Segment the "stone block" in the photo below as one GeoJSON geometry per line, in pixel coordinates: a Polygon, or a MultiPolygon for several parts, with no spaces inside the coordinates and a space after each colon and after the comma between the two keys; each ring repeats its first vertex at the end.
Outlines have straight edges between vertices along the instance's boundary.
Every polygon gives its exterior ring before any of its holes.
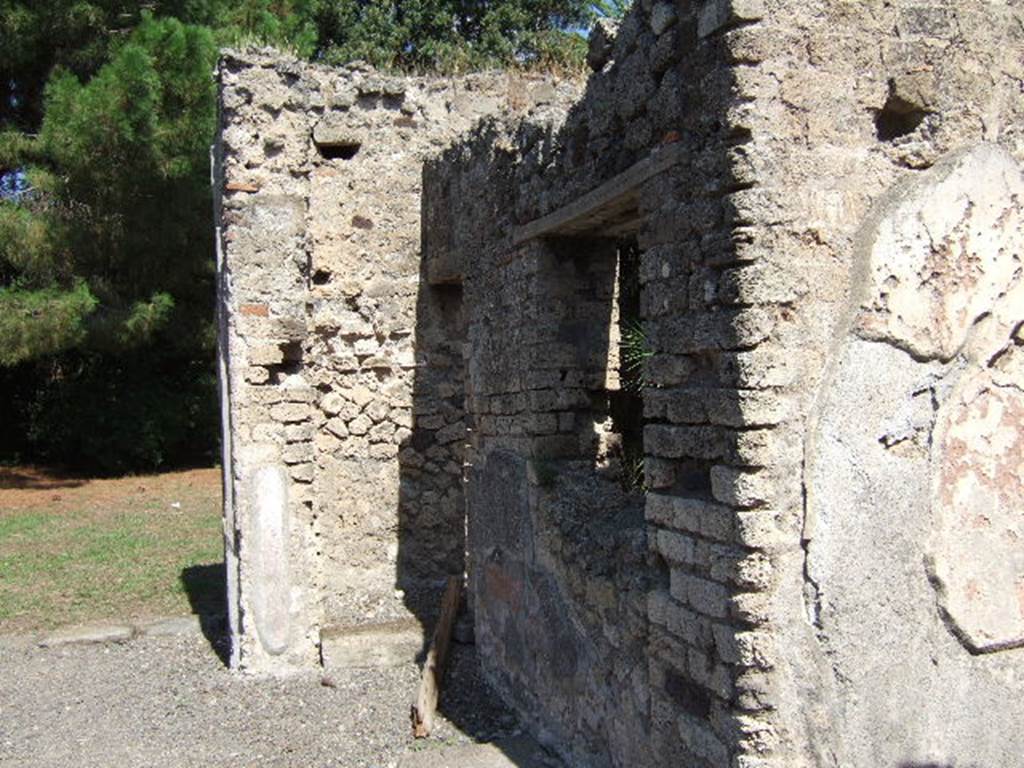
{"type": "Polygon", "coordinates": [[[713,544],[710,548],[710,568],[709,575],[715,580],[732,584],[741,588],[762,591],[766,590],[772,585],[773,569],[771,560],[765,553],[745,551],[737,548],[713,544]]]}
{"type": "Polygon", "coordinates": [[[716,648],[720,658],[724,663],[740,667],[764,670],[772,669],[775,663],[774,644],[770,634],[762,631],[743,631],[727,625],[715,625],[713,629],[716,648]]]}
{"type": "Polygon", "coordinates": [[[673,387],[689,383],[695,371],[695,363],[688,357],[679,355],[663,354],[655,354],[645,360],[644,367],[644,377],[654,387],[673,387]]]}
{"type": "Polygon", "coordinates": [[[591,31],[588,39],[587,64],[595,71],[600,71],[610,61],[618,28],[618,21],[608,18],[603,18],[596,21],[591,31]]]}
{"type": "Polygon", "coordinates": [[[314,126],[312,134],[313,140],[318,146],[327,147],[360,147],[364,139],[362,132],[353,126],[352,120],[344,113],[328,113],[314,126]]]}
{"type": "Polygon", "coordinates": [[[807,287],[799,274],[793,274],[779,264],[763,261],[728,269],[723,271],[717,288],[716,297],[719,302],[727,304],[748,304],[791,303],[796,301],[801,294],[807,292],[807,287]]]}
{"type": "Polygon", "coordinates": [[[749,547],[768,550],[778,547],[785,542],[785,538],[777,523],[775,513],[770,509],[765,508],[748,511],[741,510],[732,513],[734,521],[734,538],[736,543],[749,547]]]}
{"type": "Polygon", "coordinates": [[[675,7],[672,3],[666,2],[657,2],[652,7],[649,18],[649,23],[651,28],[655,35],[661,35],[669,29],[672,25],[676,23],[677,15],[675,7]]]}
{"type": "Polygon", "coordinates": [[[269,308],[267,304],[261,303],[243,303],[238,306],[238,312],[240,315],[254,317],[269,317],[269,308]]]}
{"type": "Polygon", "coordinates": [[[693,680],[700,686],[706,689],[723,701],[730,701],[734,695],[732,676],[730,669],[721,664],[702,650],[695,648],[687,648],[687,667],[693,680]]]}
{"type": "Polygon", "coordinates": [[[744,428],[775,426],[782,423],[791,416],[794,409],[794,400],[785,394],[776,390],[750,390],[720,389],[707,392],[708,401],[707,405],[708,417],[712,423],[744,428]]]}
{"type": "Polygon", "coordinates": [[[737,675],[734,681],[735,699],[736,705],[741,709],[747,711],[761,711],[775,708],[777,695],[773,689],[772,680],[770,674],[760,670],[748,669],[737,675]]]}
{"type": "Polygon", "coordinates": [[[372,420],[365,414],[361,413],[348,424],[348,430],[350,434],[358,436],[366,435],[373,425],[372,420]]]}
{"type": "Polygon", "coordinates": [[[249,347],[247,358],[250,365],[255,366],[266,366],[279,365],[283,363],[285,359],[285,355],[284,350],[281,344],[274,342],[266,343],[255,344],[249,347]]]}
{"type": "Polygon", "coordinates": [[[725,454],[728,435],[721,428],[704,426],[676,426],[652,424],[644,427],[644,447],[649,454],[664,458],[691,458],[709,460],[721,459],[725,454]]]}
{"type": "Polygon", "coordinates": [[[723,452],[729,462],[738,466],[754,468],[773,467],[778,468],[799,466],[802,460],[802,446],[799,441],[799,436],[791,431],[776,429],[749,429],[736,432],[726,441],[727,449],[723,452]]]}
{"type": "Polygon", "coordinates": [[[676,482],[676,462],[648,456],[644,462],[644,477],[647,488],[657,490],[671,487],[676,482]]]}
{"type": "Polygon", "coordinates": [[[266,367],[252,366],[245,369],[244,376],[246,382],[256,385],[264,384],[268,382],[270,378],[270,373],[266,367]]]}
{"type": "Polygon", "coordinates": [[[709,36],[726,26],[739,21],[751,21],[759,19],[764,16],[765,12],[764,0],[707,0],[699,11],[697,30],[699,37],[704,38],[709,36]]]}
{"type": "Polygon", "coordinates": [[[300,384],[290,385],[286,384],[282,388],[282,399],[287,402],[310,404],[316,399],[316,391],[310,387],[300,384]]]}
{"type": "Polygon", "coordinates": [[[739,508],[750,508],[767,505],[777,496],[774,478],[765,470],[751,471],[728,466],[718,465],[711,468],[712,494],[717,501],[739,508]]]}
{"type": "Polygon", "coordinates": [[[291,567],[289,539],[291,518],[288,497],[288,480],[283,467],[270,465],[259,468],[250,477],[244,486],[251,522],[246,546],[241,555],[251,579],[247,596],[249,607],[247,613],[251,614],[257,637],[264,652],[272,656],[282,655],[289,647],[291,630],[291,567]]]}
{"type": "Polygon", "coordinates": [[[329,416],[335,416],[340,413],[346,401],[336,392],[330,392],[323,397],[320,402],[320,407],[323,412],[329,416]]]}
{"type": "Polygon", "coordinates": [[[737,352],[725,352],[717,357],[716,366],[720,383],[727,386],[736,386],[749,389],[761,389],[788,386],[794,382],[798,374],[801,360],[791,352],[786,353],[778,349],[769,349],[764,345],[754,350],[737,352]]]}
{"type": "Polygon", "coordinates": [[[767,624],[771,614],[771,596],[765,593],[753,592],[736,592],[729,601],[729,617],[736,621],[755,626],[767,624]]]}
{"type": "Polygon", "coordinates": [[[59,629],[47,635],[37,644],[41,647],[51,648],[69,645],[97,644],[110,643],[123,643],[128,641],[134,636],[134,630],[130,625],[108,624],[88,624],[59,629]]]}
{"type": "MultiPolygon", "coordinates": [[[[654,73],[662,73],[678,61],[682,53],[680,49],[680,38],[675,29],[667,29],[664,33],[660,34],[650,54],[651,58],[651,68],[654,73]]],[[[656,106],[662,94],[662,90],[659,86],[659,91],[654,100],[656,106]]],[[[655,114],[655,110],[649,103],[648,110],[651,114],[655,114]]],[[[667,120],[660,123],[664,125],[670,124],[667,120]]],[[[664,95],[668,97],[667,90],[664,95]]]]}
{"type": "Polygon", "coordinates": [[[424,651],[426,639],[422,625],[414,620],[401,620],[393,622],[355,626],[332,626],[321,631],[321,653],[325,671],[357,668],[392,667],[416,664],[424,651]]]}
{"type": "Polygon", "coordinates": [[[728,613],[729,600],[732,594],[731,590],[724,585],[677,569],[672,569],[670,579],[670,594],[678,601],[705,616],[721,619],[727,617],[728,613]]]}
{"type": "Polygon", "coordinates": [[[289,466],[289,476],[298,483],[309,483],[313,481],[315,473],[315,466],[311,463],[302,463],[289,466]]]}
{"type": "Polygon", "coordinates": [[[697,534],[714,540],[729,541],[733,539],[735,511],[730,508],[701,499],[671,496],[662,494],[648,493],[646,497],[645,515],[648,522],[697,534]]]}
{"type": "Polygon", "coordinates": [[[296,423],[304,421],[308,419],[310,414],[310,410],[307,404],[303,403],[287,402],[289,403],[279,403],[271,407],[270,412],[271,418],[275,421],[283,423],[296,423]]]}
{"type": "Polygon", "coordinates": [[[697,540],[689,536],[666,530],[660,530],[655,532],[651,539],[652,548],[672,563],[684,565],[692,565],[696,560],[697,540]]]}
{"type": "Polygon", "coordinates": [[[204,624],[215,631],[222,629],[222,617],[192,615],[190,616],[172,617],[152,619],[137,624],[135,628],[139,635],[154,637],[174,637],[193,636],[198,637],[202,635],[204,624]]]}
{"type": "Polygon", "coordinates": [[[281,453],[282,461],[286,464],[297,464],[312,460],[313,456],[313,446],[311,442],[294,442],[285,446],[281,453]]]}

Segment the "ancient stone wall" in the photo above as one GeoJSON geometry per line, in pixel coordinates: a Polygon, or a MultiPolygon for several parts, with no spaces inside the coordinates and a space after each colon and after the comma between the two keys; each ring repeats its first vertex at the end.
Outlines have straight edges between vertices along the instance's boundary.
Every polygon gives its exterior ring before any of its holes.
{"type": "Polygon", "coordinates": [[[492,122],[429,168],[428,221],[441,225],[425,256],[465,275],[473,470],[469,477],[470,570],[484,660],[508,697],[586,765],[896,765],[1012,763],[1021,744],[1010,734],[1017,707],[988,712],[985,702],[1019,698],[1020,643],[1019,394],[1021,108],[1021,31],[1020,10],[1001,4],[842,3],[797,4],[740,1],[638,5],[615,34],[599,31],[593,39],[594,76],[557,135],[492,122]],[[593,286],[617,240],[628,235],[640,246],[641,313],[648,352],[643,376],[646,530],[629,527],[628,501],[599,486],[603,375],[594,333],[614,324],[614,291],[593,286]],[[616,545],[582,558],[565,540],[601,541],[603,520],[618,521],[616,545]],[[488,177],[496,200],[481,207],[469,198],[488,177]],[[629,556],[630,531],[653,552],[647,562],[629,556]],[[429,210],[440,199],[464,214],[444,222],[429,210]],[[635,618],[635,594],[647,592],[647,617],[635,618]],[[600,511],[586,499],[588,487],[607,503],[600,511]],[[646,160],[664,170],[639,173],[646,160]]]}
{"type": "Polygon", "coordinates": [[[1018,546],[1021,476],[1004,471],[1021,426],[1007,372],[1014,365],[1014,330],[1021,319],[1021,162],[1024,158],[1021,8],[1014,3],[816,3],[813,14],[786,3],[767,3],[763,22],[745,33],[735,57],[758,64],[741,70],[743,92],[755,107],[744,116],[757,180],[741,210],[752,234],[745,293],[753,303],[775,286],[787,286],[791,297],[764,350],[778,349],[794,369],[793,410],[781,433],[799,452],[777,468],[764,496],[786,545],[772,558],[773,598],[767,615],[773,668],[759,697],[769,705],[772,737],[789,762],[848,766],[1001,764],[1018,762],[1022,743],[1010,724],[1021,719],[1019,627],[1022,563],[1018,546]]]}
{"type": "MultiPolygon", "coordinates": [[[[465,302],[470,315],[469,382],[473,450],[468,499],[471,575],[482,655],[502,689],[552,740],[586,765],[724,765],[750,751],[738,724],[757,734],[760,721],[742,710],[735,683],[762,675],[753,627],[767,598],[770,540],[743,470],[765,464],[778,448],[769,429],[784,417],[785,368],[755,351],[771,332],[771,312],[746,306],[738,292],[742,260],[736,253],[735,199],[750,185],[735,169],[748,136],[734,127],[732,32],[755,24],[759,10],[749,5],[664,3],[637,7],[615,33],[600,31],[591,49],[595,74],[557,136],[485,124],[470,143],[449,152],[433,169],[454,179],[426,185],[443,189],[435,198],[464,211],[437,240],[466,253],[445,258],[465,270],[465,302]],[[615,255],[626,238],[642,251],[637,272],[644,365],[642,389],[647,524],[638,516],[635,501],[614,487],[628,467],[608,462],[602,443],[614,393],[615,255]],[[505,189],[485,210],[492,223],[474,217],[462,178],[488,178],[505,189]],[[605,185],[609,198],[581,220],[557,224],[561,211],[605,185]],[[551,216],[549,237],[523,237],[551,216]]],[[[428,231],[427,259],[440,258],[432,241],[428,231]]]]}
{"type": "Polygon", "coordinates": [[[604,23],[592,35],[586,88],[509,76],[393,80],[362,69],[334,71],[258,57],[228,57],[222,69],[224,298],[234,489],[227,512],[230,568],[237,572],[236,648],[244,667],[275,670],[314,660],[321,626],[428,613],[417,597],[445,573],[467,569],[479,650],[489,677],[538,735],[579,765],[696,767],[1010,765],[1019,763],[1024,640],[1021,415],[1024,20],[1012,2],[640,0],[618,27],[604,23]]]}
{"type": "Polygon", "coordinates": [[[222,343],[227,363],[233,491],[227,517],[228,567],[236,571],[233,611],[236,663],[251,671],[282,671],[317,663],[322,628],[428,615],[437,602],[434,593],[447,574],[463,572],[465,543],[462,492],[463,405],[461,315],[456,288],[421,289],[421,183],[423,160],[488,113],[558,115],[577,88],[543,78],[495,74],[446,79],[384,77],[366,68],[330,69],[300,64],[269,53],[227,54],[220,65],[222,120],[218,170],[221,192],[222,296],[227,322],[222,343]]]}

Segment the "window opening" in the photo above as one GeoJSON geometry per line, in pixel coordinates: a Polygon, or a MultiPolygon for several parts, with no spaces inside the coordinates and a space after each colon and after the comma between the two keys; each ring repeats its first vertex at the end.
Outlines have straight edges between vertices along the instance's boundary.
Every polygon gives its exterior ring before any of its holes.
{"type": "Polygon", "coordinates": [[[643,403],[644,373],[645,361],[651,354],[641,321],[640,304],[640,250],[635,240],[630,239],[619,245],[617,257],[618,261],[616,294],[617,300],[616,312],[618,329],[618,389],[609,392],[610,406],[613,428],[621,437],[622,482],[627,491],[644,491],[643,403]]]}

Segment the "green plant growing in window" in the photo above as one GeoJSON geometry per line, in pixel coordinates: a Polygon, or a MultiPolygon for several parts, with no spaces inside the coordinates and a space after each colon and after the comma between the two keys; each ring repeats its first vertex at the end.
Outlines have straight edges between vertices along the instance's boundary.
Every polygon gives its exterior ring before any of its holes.
{"type": "Polygon", "coordinates": [[[620,344],[621,366],[621,385],[623,389],[632,392],[639,392],[647,385],[644,376],[644,369],[645,361],[654,355],[648,338],[639,320],[628,320],[621,324],[621,339],[620,344]]]}
{"type": "Polygon", "coordinates": [[[647,490],[645,482],[645,459],[642,450],[638,451],[628,449],[624,450],[622,461],[622,484],[625,491],[630,493],[635,492],[643,492],[647,490]]]}

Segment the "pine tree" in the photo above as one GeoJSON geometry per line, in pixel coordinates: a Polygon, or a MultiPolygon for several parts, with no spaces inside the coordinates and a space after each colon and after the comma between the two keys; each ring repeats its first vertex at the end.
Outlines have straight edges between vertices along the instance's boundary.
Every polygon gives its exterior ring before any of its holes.
{"type": "Polygon", "coordinates": [[[8,167],[16,166],[23,183],[0,204],[0,362],[11,375],[29,376],[36,384],[20,404],[25,430],[37,436],[48,458],[99,463],[113,469],[161,462],[171,446],[175,420],[187,421],[180,409],[211,411],[197,403],[212,400],[212,376],[183,380],[199,358],[212,368],[212,229],[207,150],[214,129],[215,97],[211,75],[217,52],[211,30],[145,15],[134,31],[113,43],[111,57],[85,82],[68,69],[56,67],[42,93],[42,121],[36,134],[7,133],[3,142],[8,167]],[[161,381],[169,383],[169,403],[129,416],[123,405],[161,381]],[[138,427],[122,429],[124,442],[103,447],[102,438],[119,419],[138,427]],[[96,443],[88,450],[68,426],[96,443]]]}
{"type": "Polygon", "coordinates": [[[578,0],[209,0],[0,0],[0,396],[5,402],[4,430],[0,430],[0,459],[17,455],[109,470],[148,468],[213,451],[218,426],[213,371],[213,228],[207,157],[216,122],[212,74],[219,45],[273,44],[298,55],[334,64],[360,58],[386,68],[443,70],[580,62],[584,40],[572,30],[585,24],[591,7],[578,0]]]}

